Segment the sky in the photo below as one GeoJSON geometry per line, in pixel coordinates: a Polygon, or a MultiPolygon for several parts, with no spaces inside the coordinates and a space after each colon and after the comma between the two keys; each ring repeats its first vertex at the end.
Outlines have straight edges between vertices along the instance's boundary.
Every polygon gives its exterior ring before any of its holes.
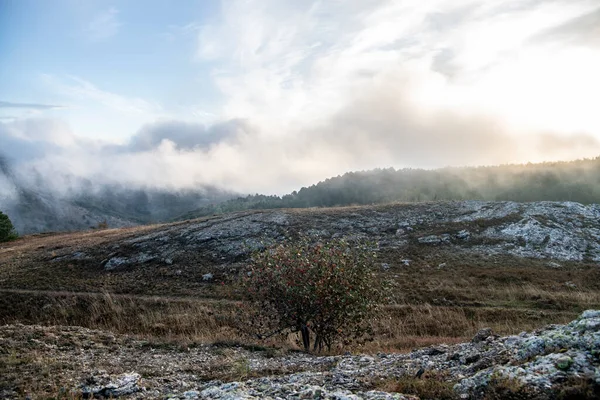
{"type": "Polygon", "coordinates": [[[600,156],[600,3],[596,0],[261,0],[96,1],[73,0],[0,0],[0,153],[24,181],[63,189],[84,178],[99,184],[110,183],[167,188],[195,188],[206,184],[244,193],[282,194],[345,172],[379,167],[424,168],[565,160],[600,156]]]}

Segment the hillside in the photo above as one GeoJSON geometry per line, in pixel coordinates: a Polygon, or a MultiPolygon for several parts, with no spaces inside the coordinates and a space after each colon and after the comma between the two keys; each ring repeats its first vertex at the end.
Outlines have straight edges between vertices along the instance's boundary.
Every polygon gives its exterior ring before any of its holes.
{"type": "Polygon", "coordinates": [[[192,189],[180,190],[172,188],[132,187],[123,184],[95,182],[66,173],[54,177],[51,182],[42,178],[38,171],[25,169],[15,169],[7,157],[0,152],[0,210],[8,215],[19,234],[65,231],[77,231],[96,228],[105,224],[113,228],[160,222],[172,219],[182,214],[210,204],[224,201],[235,197],[233,193],[208,186],[203,186],[192,189]]]}
{"type": "Polygon", "coordinates": [[[411,169],[396,170],[392,168],[349,173],[329,179],[280,197],[259,194],[242,197],[235,193],[216,187],[201,187],[186,189],[141,187],[129,187],[125,185],[95,183],[89,180],[66,176],[57,179],[64,184],[59,185],[36,178],[32,181],[12,171],[7,162],[0,157],[0,205],[0,209],[9,216],[20,234],[59,231],[74,231],[95,228],[106,222],[110,228],[190,219],[246,210],[323,207],[381,204],[396,202],[450,201],[471,200],[528,202],[533,201],[572,201],[584,204],[600,203],[600,158],[567,162],[463,168],[445,168],[433,170],[411,169]]]}
{"type": "Polygon", "coordinates": [[[524,263],[587,263],[596,264],[600,262],[600,206],[552,202],[527,203],[464,201],[315,209],[274,210],[241,212],[176,223],[76,233],[31,236],[0,246],[0,287],[73,290],[105,289],[109,278],[111,292],[131,293],[160,291],[190,293],[205,286],[196,284],[198,276],[209,273],[227,276],[253,252],[289,237],[308,235],[318,240],[333,237],[345,237],[351,240],[368,240],[377,242],[381,260],[391,269],[401,269],[407,266],[468,265],[489,265],[504,259],[519,259],[524,263]]]}
{"type": "Polygon", "coordinates": [[[179,217],[178,219],[186,219],[226,212],[254,209],[325,207],[336,206],[378,204],[393,202],[413,202],[451,200],[474,200],[527,202],[534,201],[573,201],[585,204],[600,203],[600,157],[593,159],[547,163],[480,167],[446,168],[432,170],[416,169],[404,169],[396,170],[392,168],[348,173],[341,176],[334,177],[283,196],[268,196],[257,194],[208,205],[179,217]]]}
{"type": "MultiPolygon", "coordinates": [[[[514,335],[550,324],[567,324],[587,309],[600,309],[600,206],[566,202],[531,203],[464,201],[377,205],[334,208],[262,210],[240,212],[175,223],[69,233],[31,235],[0,245],[0,326],[0,345],[14,352],[0,353],[0,387],[12,393],[34,392],[39,396],[56,396],[60,387],[76,390],[100,390],[136,384],[133,397],[163,398],[172,393],[182,398],[226,398],[230,395],[257,397],[320,390],[323,398],[336,398],[332,393],[356,394],[360,398],[403,398],[388,393],[401,391],[453,390],[451,386],[461,381],[460,392],[479,393],[507,353],[507,345],[519,355],[540,342],[540,332],[501,339],[492,335],[484,347],[466,344],[480,329],[489,328],[498,335],[514,335]],[[336,237],[377,242],[378,272],[392,287],[391,302],[384,307],[389,318],[374,322],[375,341],[337,350],[325,357],[298,354],[294,338],[275,338],[265,341],[249,338],[236,331],[236,278],[252,252],[299,234],[319,240],[336,237]],[[414,381],[415,370],[424,365],[429,372],[424,381],[414,381]],[[380,381],[381,371],[391,371],[396,371],[390,381],[380,381]],[[422,346],[434,346],[406,355],[394,355],[422,346]],[[54,371],[36,384],[39,371],[54,371]],[[283,391],[264,392],[266,386],[277,385],[283,391]],[[64,367],[74,363],[85,366],[79,369],[64,367]],[[364,355],[341,356],[345,351],[364,355]]],[[[568,333],[576,344],[565,355],[576,361],[572,373],[587,374],[598,346],[569,328],[545,334],[543,341],[568,333]]],[[[546,368],[552,386],[560,381],[561,373],[545,367],[564,355],[559,350],[549,348],[538,353],[544,359],[516,358],[512,360],[527,371],[546,368]]],[[[543,392],[547,379],[526,371],[522,379],[538,379],[543,392]]],[[[507,374],[522,374],[516,369],[506,369],[507,374]]],[[[584,317],[572,324],[589,324],[584,317]]]]}
{"type": "MultiPolygon", "coordinates": [[[[182,214],[214,202],[219,202],[232,198],[232,194],[212,188],[200,188],[196,190],[163,190],[148,188],[129,188],[119,185],[93,185],[89,182],[80,182],[81,186],[66,192],[58,192],[52,188],[43,185],[32,187],[12,178],[8,198],[5,193],[0,193],[0,209],[11,218],[16,229],[21,234],[64,231],[63,232],[93,229],[105,223],[110,227],[124,227],[170,220],[182,214]]],[[[4,177],[0,168],[0,184],[4,177]]]]}

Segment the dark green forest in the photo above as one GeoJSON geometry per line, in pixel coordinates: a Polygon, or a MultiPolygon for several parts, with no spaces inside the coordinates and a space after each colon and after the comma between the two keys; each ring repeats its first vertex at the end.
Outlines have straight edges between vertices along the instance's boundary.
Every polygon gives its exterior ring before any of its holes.
{"type": "Polygon", "coordinates": [[[593,203],[600,203],[600,157],[567,162],[558,162],[480,167],[449,167],[435,170],[413,169],[407,168],[398,170],[391,168],[347,173],[341,176],[334,177],[283,196],[271,196],[258,194],[235,198],[221,203],[207,205],[192,212],[185,214],[176,219],[186,219],[235,211],[258,209],[324,207],[373,204],[393,202],[412,202],[450,200],[504,200],[521,202],[536,201],[573,201],[586,204],[593,203]]]}

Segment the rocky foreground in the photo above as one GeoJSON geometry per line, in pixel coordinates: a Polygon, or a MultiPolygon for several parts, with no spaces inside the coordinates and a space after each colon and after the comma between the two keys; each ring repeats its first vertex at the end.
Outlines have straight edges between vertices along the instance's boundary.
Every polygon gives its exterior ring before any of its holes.
{"type": "Polygon", "coordinates": [[[552,325],[530,333],[524,332],[515,336],[499,337],[489,330],[481,330],[470,342],[456,345],[442,345],[416,350],[407,354],[321,356],[259,348],[211,345],[203,345],[183,347],[154,344],[130,337],[76,327],[53,327],[10,325],[0,326],[0,398],[17,398],[67,394],[86,397],[122,398],[237,399],[274,399],[281,398],[316,399],[415,399],[413,395],[382,391],[401,381],[435,382],[448,388],[453,396],[462,399],[481,399],[494,393],[503,399],[509,391],[525,398],[571,398],[576,394],[585,398],[597,398],[600,394],[600,311],[589,310],[567,325],[552,325]]]}

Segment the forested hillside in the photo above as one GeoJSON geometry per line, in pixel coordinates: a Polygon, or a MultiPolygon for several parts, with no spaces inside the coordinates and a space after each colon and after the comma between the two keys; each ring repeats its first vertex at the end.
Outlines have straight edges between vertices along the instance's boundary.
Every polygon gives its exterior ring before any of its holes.
{"type": "Polygon", "coordinates": [[[412,169],[379,169],[349,173],[329,179],[280,197],[258,194],[235,198],[233,193],[214,187],[202,187],[185,190],[128,187],[120,185],[95,186],[91,181],[81,181],[74,190],[59,195],[41,182],[37,187],[22,185],[9,168],[0,162],[0,176],[15,188],[13,197],[0,197],[0,209],[9,216],[20,234],[49,231],[68,231],[86,229],[103,224],[113,227],[128,226],[174,220],[181,220],[235,211],[258,209],[323,207],[404,202],[455,200],[571,201],[587,204],[600,202],[600,157],[593,159],[566,162],[482,167],[448,168],[434,170],[412,169]]]}
{"type": "Polygon", "coordinates": [[[392,168],[348,173],[318,183],[283,196],[251,195],[234,199],[218,204],[207,205],[193,212],[182,215],[179,219],[184,219],[227,212],[251,209],[322,207],[396,202],[411,202],[445,200],[506,200],[522,202],[531,201],[573,201],[585,204],[600,202],[600,157],[597,158],[565,162],[480,167],[446,168],[433,170],[413,169],[404,169],[396,170],[392,168]]]}

